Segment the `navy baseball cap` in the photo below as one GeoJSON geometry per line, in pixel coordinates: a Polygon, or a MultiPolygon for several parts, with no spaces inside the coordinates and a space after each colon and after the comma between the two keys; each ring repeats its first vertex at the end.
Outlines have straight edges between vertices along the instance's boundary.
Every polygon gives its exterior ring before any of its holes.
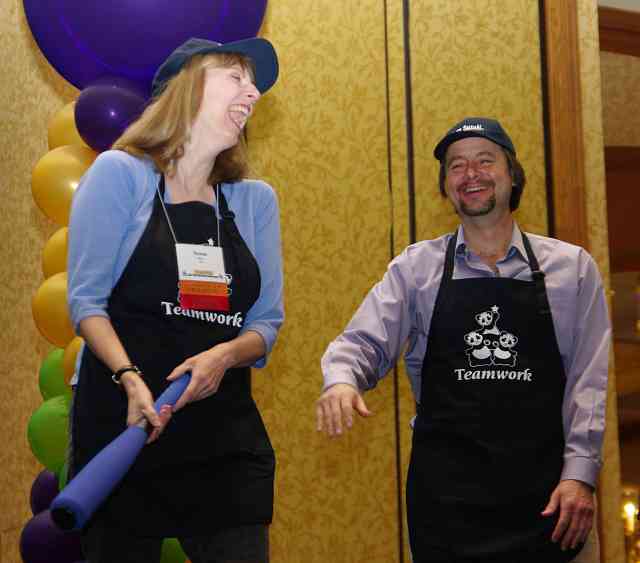
{"type": "Polygon", "coordinates": [[[217,42],[199,38],[191,38],[174,50],[158,69],[154,76],[152,83],[152,97],[158,96],[163,90],[169,80],[174,77],[193,56],[220,53],[236,53],[246,56],[253,62],[255,74],[255,84],[261,95],[270,89],[277,80],[279,69],[277,56],[273,45],[265,39],[255,37],[222,44],[217,42]]]}
{"type": "Polygon", "coordinates": [[[490,118],[472,117],[462,120],[451,128],[435,147],[434,152],[435,159],[442,161],[449,146],[460,139],[472,137],[480,137],[488,139],[508,150],[515,155],[516,151],[511,139],[498,121],[490,118]]]}

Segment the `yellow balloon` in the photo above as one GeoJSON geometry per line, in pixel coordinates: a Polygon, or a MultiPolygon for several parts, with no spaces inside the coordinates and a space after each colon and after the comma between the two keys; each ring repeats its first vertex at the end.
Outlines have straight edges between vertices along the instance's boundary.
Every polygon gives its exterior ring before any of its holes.
{"type": "Polygon", "coordinates": [[[66,105],[59,111],[54,116],[49,123],[48,130],[48,145],[50,150],[60,146],[69,145],[76,145],[87,146],[77,130],[75,122],[75,106],[76,102],[72,101],[66,105]]]}
{"type": "Polygon", "coordinates": [[[63,364],[64,382],[68,385],[75,371],[76,358],[84,342],[83,338],[76,336],[71,341],[64,350],[63,357],[63,364]]]}
{"type": "Polygon", "coordinates": [[[96,158],[98,154],[90,148],[73,145],[67,145],[53,149],[42,157],[35,166],[32,175],[32,194],[36,203],[43,213],[60,225],[68,225],[69,215],[73,194],[82,176],[96,158]]]}
{"type": "Polygon", "coordinates": [[[66,295],[67,289],[67,272],[56,273],[45,281],[36,292],[32,301],[32,312],[36,326],[44,338],[54,345],[60,348],[65,348],[75,336],[68,311],[66,295]]]}
{"type": "Polygon", "coordinates": [[[68,245],[68,227],[63,227],[52,235],[45,245],[43,250],[42,261],[42,267],[45,280],[55,274],[66,270],[66,265],[68,245]]]}

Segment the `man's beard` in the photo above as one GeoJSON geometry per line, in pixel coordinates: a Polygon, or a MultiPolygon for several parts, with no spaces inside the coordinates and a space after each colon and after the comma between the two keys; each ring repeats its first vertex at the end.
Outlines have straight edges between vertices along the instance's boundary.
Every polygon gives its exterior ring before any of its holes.
{"type": "Polygon", "coordinates": [[[460,209],[458,214],[463,215],[470,217],[474,217],[487,215],[495,208],[496,204],[496,199],[494,194],[487,201],[483,207],[477,208],[471,208],[467,206],[464,202],[460,202],[460,209]]]}

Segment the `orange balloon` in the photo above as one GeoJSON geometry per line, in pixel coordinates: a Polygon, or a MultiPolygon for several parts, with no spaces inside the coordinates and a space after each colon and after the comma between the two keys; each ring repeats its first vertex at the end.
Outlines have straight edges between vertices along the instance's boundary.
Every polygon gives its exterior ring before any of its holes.
{"type": "Polygon", "coordinates": [[[44,246],[42,258],[42,267],[45,280],[55,274],[66,270],[66,266],[68,243],[68,227],[63,227],[53,234],[44,246]]]}
{"type": "Polygon", "coordinates": [[[56,273],[45,281],[36,292],[32,301],[32,311],[35,324],[44,338],[57,347],[65,348],[75,336],[68,311],[66,295],[67,289],[67,272],[56,273]]]}
{"type": "Polygon", "coordinates": [[[98,153],[85,146],[65,145],[54,149],[43,156],[35,166],[32,175],[32,194],[36,203],[43,213],[60,225],[68,225],[72,196],[82,176],[96,158],[98,153]]]}
{"type": "Polygon", "coordinates": [[[74,145],[87,146],[77,130],[75,120],[75,108],[76,102],[72,101],[66,105],[56,113],[49,123],[48,130],[48,145],[50,150],[60,146],[69,145],[74,145]]]}
{"type": "Polygon", "coordinates": [[[64,351],[62,360],[63,364],[64,381],[68,386],[75,370],[77,355],[85,341],[80,336],[75,336],[67,346],[64,351]]]}

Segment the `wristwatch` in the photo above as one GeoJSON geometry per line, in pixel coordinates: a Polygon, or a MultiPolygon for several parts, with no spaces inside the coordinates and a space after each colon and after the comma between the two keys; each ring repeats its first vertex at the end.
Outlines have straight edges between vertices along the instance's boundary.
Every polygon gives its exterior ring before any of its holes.
{"type": "Polygon", "coordinates": [[[112,374],[112,379],[115,384],[121,385],[121,379],[122,375],[128,372],[133,372],[142,377],[142,372],[136,365],[130,364],[132,365],[127,365],[120,368],[112,374]]]}

